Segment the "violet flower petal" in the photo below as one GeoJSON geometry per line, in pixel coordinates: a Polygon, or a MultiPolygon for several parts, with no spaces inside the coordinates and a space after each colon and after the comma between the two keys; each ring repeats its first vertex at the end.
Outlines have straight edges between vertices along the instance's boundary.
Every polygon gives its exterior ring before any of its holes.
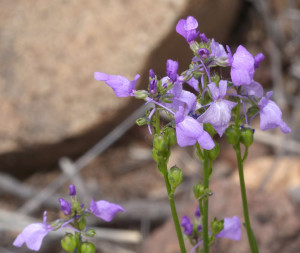
{"type": "Polygon", "coordinates": [[[19,247],[20,247],[25,243],[28,248],[32,250],[37,251],[40,249],[42,242],[45,236],[53,229],[50,225],[46,223],[46,212],[44,212],[44,223],[34,223],[27,226],[23,229],[23,230],[17,237],[13,243],[14,246],[19,247]]]}
{"type": "Polygon", "coordinates": [[[208,109],[201,115],[196,119],[200,122],[205,123],[210,123],[217,132],[221,138],[231,118],[231,109],[237,105],[237,103],[225,100],[220,100],[220,101],[212,103],[208,109]]]}
{"type": "Polygon", "coordinates": [[[95,79],[99,81],[103,81],[107,83],[106,84],[112,88],[114,92],[117,97],[127,97],[133,95],[133,93],[137,80],[140,76],[138,73],[135,77],[134,80],[131,81],[124,77],[119,75],[110,75],[103,73],[99,72],[95,72],[94,75],[95,79]]]}
{"type": "Polygon", "coordinates": [[[245,85],[249,85],[253,80],[254,72],[254,57],[248,52],[246,48],[240,45],[237,49],[235,55],[234,53],[233,58],[231,66],[231,77],[232,81],[235,86],[245,85]]]}
{"type": "Polygon", "coordinates": [[[224,226],[223,230],[216,235],[216,237],[223,238],[228,238],[237,241],[239,241],[241,237],[241,222],[237,216],[235,216],[231,218],[224,218],[224,226]]]}
{"type": "Polygon", "coordinates": [[[183,216],[182,219],[181,225],[184,229],[184,234],[186,234],[188,236],[192,235],[193,229],[193,225],[190,220],[188,216],[183,216]]]}
{"type": "Polygon", "coordinates": [[[283,133],[287,133],[291,132],[291,130],[287,124],[282,120],[282,113],[280,109],[275,102],[264,97],[263,97],[259,103],[257,104],[260,108],[260,128],[264,131],[271,129],[273,129],[279,126],[281,130],[283,133]]]}
{"type": "Polygon", "coordinates": [[[263,95],[263,88],[258,82],[254,81],[252,82],[248,85],[246,85],[242,86],[242,93],[247,95],[250,96],[254,96],[258,98],[261,98],[263,95]]]}
{"type": "Polygon", "coordinates": [[[110,222],[118,212],[125,212],[125,209],[121,206],[104,200],[100,200],[95,202],[93,198],[92,198],[90,203],[90,207],[89,208],[92,214],[93,214],[97,217],[102,219],[107,222],[110,222]]]}
{"type": "Polygon", "coordinates": [[[70,203],[64,199],[63,198],[59,198],[59,202],[61,207],[62,212],[66,215],[67,215],[67,216],[71,214],[71,207],[72,207],[71,203],[70,203]]]}
{"type": "Polygon", "coordinates": [[[198,93],[199,91],[199,85],[198,87],[199,81],[193,77],[188,81],[186,81],[186,83],[196,90],[198,93]]]}
{"type": "Polygon", "coordinates": [[[178,63],[177,61],[174,61],[170,59],[167,60],[166,69],[167,75],[174,83],[177,79],[178,63]]]}

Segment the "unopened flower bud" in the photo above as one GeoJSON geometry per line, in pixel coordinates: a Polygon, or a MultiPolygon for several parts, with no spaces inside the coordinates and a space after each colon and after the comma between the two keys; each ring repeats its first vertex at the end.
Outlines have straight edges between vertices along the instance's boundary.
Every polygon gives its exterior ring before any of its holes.
{"type": "Polygon", "coordinates": [[[70,203],[64,199],[63,198],[59,198],[59,202],[61,207],[62,212],[67,216],[71,214],[71,209],[72,207],[71,203],[70,203]]]}
{"type": "Polygon", "coordinates": [[[94,237],[96,235],[96,231],[93,229],[89,229],[85,232],[85,236],[92,237],[94,237]]]}
{"type": "Polygon", "coordinates": [[[220,144],[217,142],[215,142],[215,145],[213,149],[209,150],[207,150],[210,160],[214,161],[212,160],[214,160],[219,156],[220,152],[220,144]]]}
{"type": "Polygon", "coordinates": [[[94,244],[87,242],[83,242],[81,245],[81,253],[94,253],[96,252],[96,248],[95,248],[94,244]]]}
{"type": "Polygon", "coordinates": [[[227,141],[229,144],[236,145],[238,142],[239,144],[240,138],[240,132],[238,128],[234,126],[230,126],[226,128],[225,133],[227,141]]]}
{"type": "Polygon", "coordinates": [[[75,196],[76,194],[76,190],[75,185],[71,184],[73,185],[69,185],[69,195],[71,196],[75,196]]]}
{"type": "Polygon", "coordinates": [[[168,142],[168,146],[170,147],[174,146],[177,142],[176,133],[175,129],[171,127],[168,127],[165,131],[165,135],[167,136],[168,142]]]}
{"type": "Polygon", "coordinates": [[[200,35],[199,36],[201,40],[205,43],[209,42],[208,41],[208,39],[205,34],[206,33],[200,33],[200,35]]]}
{"type": "Polygon", "coordinates": [[[138,99],[144,99],[148,97],[148,95],[147,91],[143,90],[138,90],[134,92],[135,97],[138,99]]]}
{"type": "Polygon", "coordinates": [[[202,196],[203,196],[205,192],[205,188],[204,185],[203,185],[200,183],[197,184],[193,186],[195,187],[193,189],[195,198],[198,199],[202,196]]]}
{"type": "Polygon", "coordinates": [[[143,126],[148,124],[149,122],[149,120],[145,117],[141,117],[136,120],[136,124],[139,126],[143,126]]]}
{"type": "Polygon", "coordinates": [[[245,128],[241,130],[241,143],[242,143],[246,146],[244,147],[248,147],[252,145],[254,137],[253,139],[253,130],[249,128],[245,128]]]}
{"type": "Polygon", "coordinates": [[[155,76],[155,74],[152,68],[151,70],[150,68],[149,73],[150,78],[154,78],[155,76]]]}
{"type": "Polygon", "coordinates": [[[219,232],[223,230],[224,226],[224,222],[223,220],[219,221],[215,218],[211,223],[211,228],[213,236],[214,235],[218,234],[219,232]]]}
{"type": "Polygon", "coordinates": [[[166,138],[164,134],[155,134],[154,137],[153,144],[153,148],[157,150],[158,152],[162,153],[166,153],[168,150],[168,140],[166,140],[166,138]]]}
{"type": "Polygon", "coordinates": [[[68,252],[73,253],[76,248],[76,239],[74,235],[72,234],[68,234],[64,236],[61,240],[61,245],[64,250],[68,252]]]}
{"type": "Polygon", "coordinates": [[[78,219],[77,223],[79,231],[80,230],[84,230],[86,226],[86,218],[85,220],[84,216],[82,216],[78,219]]]}
{"type": "Polygon", "coordinates": [[[181,169],[176,166],[173,166],[168,172],[168,178],[170,185],[174,188],[178,187],[181,183],[183,179],[183,174],[181,169]]]}

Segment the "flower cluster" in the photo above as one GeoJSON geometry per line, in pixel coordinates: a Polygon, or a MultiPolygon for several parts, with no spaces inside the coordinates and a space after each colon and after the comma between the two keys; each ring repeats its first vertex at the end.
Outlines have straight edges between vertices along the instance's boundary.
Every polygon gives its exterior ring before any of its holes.
{"type": "Polygon", "coordinates": [[[162,110],[166,111],[175,124],[177,142],[180,147],[193,145],[198,142],[201,147],[208,150],[212,149],[215,145],[211,135],[203,128],[203,124],[210,124],[216,132],[221,137],[229,125],[232,118],[234,108],[242,106],[244,116],[234,115],[240,119],[240,124],[249,127],[254,116],[260,113],[260,127],[263,131],[279,127],[284,134],[292,131],[282,119],[282,112],[275,102],[270,99],[272,92],[267,92],[265,96],[262,86],[254,80],[255,69],[259,67],[260,62],[264,59],[264,55],[260,53],[253,57],[241,44],[233,55],[228,45],[225,50],[224,46],[212,39],[208,39],[204,34],[197,31],[198,23],[191,15],[185,19],[181,19],[176,26],[176,31],[185,38],[194,54],[188,69],[178,75],[178,62],[168,59],[166,66],[166,76],[160,79],[155,74],[153,70],[149,70],[149,83],[148,90],[135,90],[136,81],[140,76],[136,75],[132,82],[124,77],[95,72],[95,79],[99,81],[105,81],[114,91],[117,97],[134,96],[139,99],[143,99],[148,103],[156,104],[157,108],[148,113],[147,121],[151,133],[151,118],[155,110],[162,110]],[[222,80],[217,70],[221,67],[230,68],[230,80],[222,80]],[[193,93],[183,89],[185,83],[194,89],[193,93]],[[195,41],[199,38],[199,42],[195,41]]]}
{"type": "MultiPolygon", "coordinates": [[[[34,223],[27,226],[22,231],[17,237],[13,243],[13,245],[17,247],[21,247],[25,243],[28,248],[35,251],[39,250],[42,244],[43,239],[49,232],[62,229],[63,228],[68,228],[80,233],[80,236],[88,236],[90,237],[95,235],[95,231],[92,230],[86,227],[86,222],[85,218],[91,214],[107,222],[111,221],[118,212],[125,212],[125,209],[119,205],[105,201],[105,200],[94,201],[92,197],[89,207],[87,208],[77,200],[75,185],[69,185],[70,202],[62,198],[59,199],[60,206],[62,211],[66,217],[66,219],[60,219],[55,221],[50,224],[47,221],[47,213],[45,210],[44,214],[43,223],[34,223]]],[[[75,241],[72,247],[74,247],[73,252],[76,247],[75,241]]],[[[66,237],[68,240],[70,237],[70,233],[66,237]]],[[[63,238],[62,245],[64,249],[64,247],[63,238]]],[[[70,247],[69,242],[67,247],[70,247]]]]}
{"type": "MultiPolygon", "coordinates": [[[[211,223],[210,243],[213,243],[215,237],[233,239],[231,240],[239,241],[241,237],[241,223],[240,219],[236,216],[230,218],[225,218],[219,222],[216,218],[211,223]]],[[[203,242],[202,235],[202,221],[200,212],[198,206],[194,214],[193,223],[187,215],[182,217],[181,225],[184,231],[183,231],[185,235],[189,240],[194,247],[190,253],[194,252],[201,244],[203,242]]]]}

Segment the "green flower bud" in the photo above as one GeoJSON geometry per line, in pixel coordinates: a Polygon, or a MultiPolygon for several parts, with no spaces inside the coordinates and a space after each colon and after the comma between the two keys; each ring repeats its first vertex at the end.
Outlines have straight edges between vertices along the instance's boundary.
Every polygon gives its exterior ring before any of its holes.
{"type": "Polygon", "coordinates": [[[238,142],[239,144],[240,138],[240,133],[239,129],[235,126],[230,126],[226,128],[225,133],[227,141],[229,144],[236,145],[238,142]]]}
{"type": "Polygon", "coordinates": [[[85,233],[86,236],[90,237],[94,237],[96,235],[96,231],[93,229],[88,229],[85,233]]]}
{"type": "Polygon", "coordinates": [[[168,127],[165,131],[165,135],[167,136],[168,142],[168,146],[171,147],[173,146],[177,143],[176,132],[174,128],[168,127]]]}
{"type": "Polygon", "coordinates": [[[176,166],[173,166],[168,172],[168,180],[170,184],[174,189],[181,184],[181,183],[183,179],[183,174],[181,169],[176,166]]]}
{"type": "Polygon", "coordinates": [[[134,93],[136,98],[139,99],[144,99],[148,97],[148,92],[144,90],[137,90],[139,91],[135,91],[135,93],[134,93]]]}
{"type": "Polygon", "coordinates": [[[145,117],[140,117],[142,118],[138,118],[136,121],[136,124],[139,126],[143,126],[148,124],[149,122],[149,120],[145,117]]]}
{"type": "Polygon", "coordinates": [[[218,234],[222,229],[223,231],[224,225],[224,220],[218,221],[215,217],[214,219],[211,223],[211,228],[213,236],[214,235],[218,234]]]}
{"type": "Polygon", "coordinates": [[[168,140],[166,140],[166,137],[162,134],[155,134],[154,137],[153,144],[153,148],[157,150],[158,152],[162,153],[166,153],[168,150],[168,140]]]}
{"type": "Polygon", "coordinates": [[[215,147],[212,149],[211,150],[207,150],[209,158],[213,161],[214,160],[219,156],[220,152],[220,144],[217,142],[215,142],[215,147]]]}
{"type": "Polygon", "coordinates": [[[85,242],[81,244],[81,248],[79,249],[81,249],[81,253],[96,253],[96,249],[94,245],[94,244],[87,242],[85,242]]]}
{"type": "Polygon", "coordinates": [[[159,152],[155,149],[153,147],[152,151],[152,155],[153,159],[155,162],[159,162],[159,161],[162,157],[159,152]]]}
{"type": "Polygon", "coordinates": [[[205,188],[204,185],[203,185],[200,183],[197,184],[193,186],[195,187],[193,189],[195,198],[198,199],[202,196],[203,196],[205,192],[205,188]]]}
{"type": "Polygon", "coordinates": [[[61,245],[62,247],[65,251],[73,253],[76,248],[76,239],[74,235],[69,233],[65,235],[61,240],[61,245]]]}
{"type": "Polygon", "coordinates": [[[247,147],[251,146],[253,142],[253,137],[254,133],[253,135],[253,130],[249,128],[245,128],[241,130],[241,143],[242,143],[247,147]]]}
{"type": "Polygon", "coordinates": [[[211,81],[215,83],[216,84],[218,84],[220,80],[220,76],[217,74],[215,74],[211,76],[211,81]]]}
{"type": "Polygon", "coordinates": [[[80,230],[84,230],[86,226],[86,220],[84,216],[81,216],[77,221],[78,229],[80,230]]]}

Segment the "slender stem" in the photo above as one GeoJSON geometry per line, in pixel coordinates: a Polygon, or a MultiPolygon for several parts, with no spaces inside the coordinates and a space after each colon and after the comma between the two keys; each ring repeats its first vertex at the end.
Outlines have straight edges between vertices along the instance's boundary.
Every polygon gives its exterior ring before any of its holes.
{"type": "Polygon", "coordinates": [[[164,177],[166,187],[169,199],[169,202],[173,219],[175,227],[178,240],[181,252],[182,253],[186,253],[186,251],[183,237],[179,221],[176,209],[174,198],[174,194],[172,190],[168,179],[168,174],[166,161],[157,165],[161,168],[159,168],[162,173],[164,177]]]}
{"type": "Polygon", "coordinates": [[[251,228],[250,219],[248,210],[248,206],[246,192],[245,182],[244,178],[243,165],[242,157],[241,156],[240,143],[239,143],[234,146],[234,148],[236,152],[236,158],[237,156],[239,175],[241,192],[243,207],[244,216],[245,222],[244,224],[246,228],[247,232],[248,239],[251,250],[252,253],[259,253],[258,248],[256,244],[256,240],[251,228]]]}
{"type": "MultiPolygon", "coordinates": [[[[208,223],[208,196],[203,199],[203,212],[202,217],[203,237],[203,247],[204,253],[209,253],[209,242],[208,223]]],[[[204,188],[207,189],[209,188],[209,161],[207,149],[202,152],[204,153],[203,168],[203,172],[204,188]]]]}
{"type": "MultiPolygon", "coordinates": [[[[170,184],[168,178],[168,174],[167,163],[168,159],[161,159],[157,164],[159,170],[163,175],[168,195],[169,201],[170,206],[173,219],[179,244],[181,253],[186,253],[186,251],[183,237],[177,213],[174,198],[174,192],[173,192],[170,184]]],[[[154,127],[154,133],[156,134],[160,133],[160,121],[159,114],[158,110],[156,110],[153,117],[154,117],[154,123],[153,121],[154,127]]]]}

